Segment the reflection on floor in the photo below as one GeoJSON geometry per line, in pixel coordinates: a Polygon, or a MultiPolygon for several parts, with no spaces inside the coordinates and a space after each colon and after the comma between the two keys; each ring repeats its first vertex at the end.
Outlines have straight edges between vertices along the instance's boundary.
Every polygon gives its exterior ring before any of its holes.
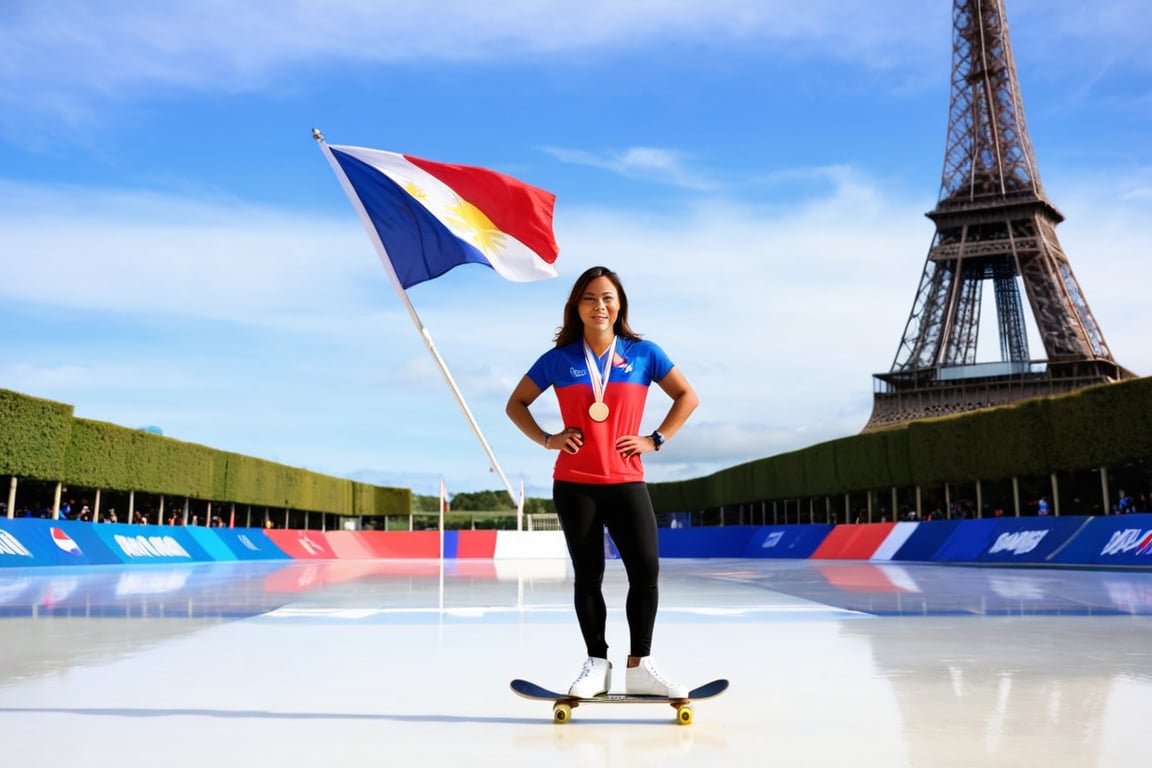
{"type": "MultiPolygon", "coordinates": [[[[563,688],[584,656],[571,609],[571,577],[567,562],[527,561],[339,561],[0,570],[0,741],[5,766],[65,764],[82,753],[85,766],[315,765],[342,761],[455,765],[487,757],[506,765],[741,765],[768,761],[791,766],[1133,766],[1143,764],[1144,720],[1152,705],[1152,573],[960,567],[832,561],[670,560],[664,562],[656,651],[664,671],[693,685],[718,676],[733,680],[729,693],[698,704],[693,726],[677,726],[668,707],[580,708],[569,725],[552,725],[550,706],[518,699],[506,687],[513,676],[563,688]]],[[[627,580],[615,561],[606,575],[612,654],[619,667],[627,650],[623,605],[627,580]]]]}

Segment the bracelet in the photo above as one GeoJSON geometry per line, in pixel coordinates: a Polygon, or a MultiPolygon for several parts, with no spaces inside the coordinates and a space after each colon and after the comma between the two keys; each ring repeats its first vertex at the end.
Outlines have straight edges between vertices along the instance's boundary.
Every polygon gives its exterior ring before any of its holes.
{"type": "Polygon", "coordinates": [[[545,432],[545,436],[544,439],[543,444],[546,449],[548,448],[548,443],[552,436],[551,434],[545,432]]]}

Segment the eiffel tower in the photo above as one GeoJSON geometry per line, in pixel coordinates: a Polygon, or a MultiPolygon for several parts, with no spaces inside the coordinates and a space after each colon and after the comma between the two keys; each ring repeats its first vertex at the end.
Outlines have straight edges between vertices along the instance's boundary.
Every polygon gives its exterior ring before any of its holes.
{"type": "Polygon", "coordinates": [[[954,0],[952,79],[944,168],[938,205],[927,215],[937,226],[906,328],[890,372],[874,375],[874,410],[864,432],[923,418],[988,408],[1029,398],[1070,392],[1090,385],[1135,377],[1115,362],[1054,232],[1063,217],[1044,194],[1027,128],[1009,37],[1003,0],[954,0]],[[983,285],[990,281],[993,288],[1000,349],[999,362],[977,362],[983,285]],[[1045,357],[1031,358],[1021,288],[1031,309],[1045,357]]]}

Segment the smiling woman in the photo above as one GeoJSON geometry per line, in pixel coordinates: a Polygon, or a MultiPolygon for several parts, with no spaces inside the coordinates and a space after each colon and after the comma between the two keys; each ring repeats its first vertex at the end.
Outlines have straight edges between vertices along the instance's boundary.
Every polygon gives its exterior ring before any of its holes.
{"type": "Polygon", "coordinates": [[[698,405],[697,395],[683,374],[658,345],[641,339],[628,323],[628,297],[617,273],[600,266],[588,269],[575,281],[564,309],[564,324],[556,335],[554,347],[539,358],[513,391],[505,409],[511,421],[527,436],[548,450],[559,450],[553,475],[553,500],[573,564],[576,614],[588,656],[569,693],[584,698],[607,692],[612,685],[606,633],[607,611],[602,585],[606,565],[604,530],[608,530],[629,575],[626,609],[630,643],[625,674],[627,693],[683,697],[688,689],[659,673],[650,655],[658,606],[659,545],[655,515],[644,476],[641,454],[660,450],[666,439],[675,435],[698,405]],[[555,436],[541,428],[529,408],[549,386],[555,390],[564,426],[555,436]],[[639,435],[648,388],[655,382],[673,402],[652,435],[639,435]]]}

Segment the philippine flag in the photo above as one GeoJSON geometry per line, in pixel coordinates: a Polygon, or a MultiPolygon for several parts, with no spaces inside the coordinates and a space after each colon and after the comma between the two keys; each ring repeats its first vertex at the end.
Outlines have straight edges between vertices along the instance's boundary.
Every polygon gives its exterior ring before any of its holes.
{"type": "Polygon", "coordinates": [[[554,265],[559,252],[553,231],[554,194],[485,168],[441,163],[386,151],[350,146],[325,146],[344,177],[346,193],[358,203],[367,226],[375,232],[397,278],[404,289],[439,276],[461,264],[472,263],[487,265],[508,280],[523,282],[557,277],[554,265]]]}

